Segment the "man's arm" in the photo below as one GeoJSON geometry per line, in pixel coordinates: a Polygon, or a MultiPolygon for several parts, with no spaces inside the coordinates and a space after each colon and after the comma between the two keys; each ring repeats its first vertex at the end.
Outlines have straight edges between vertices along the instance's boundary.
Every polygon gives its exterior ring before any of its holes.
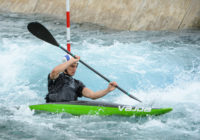
{"type": "Polygon", "coordinates": [[[117,84],[116,82],[113,82],[109,83],[109,84],[107,89],[106,89],[95,92],[91,90],[90,89],[85,87],[82,91],[83,96],[93,99],[96,99],[102,97],[108,93],[112,91],[116,88],[117,84]]]}
{"type": "Polygon", "coordinates": [[[72,64],[79,61],[80,59],[79,55],[78,57],[77,55],[75,60],[73,57],[68,61],[61,64],[55,67],[50,74],[50,78],[53,80],[57,79],[60,73],[65,71],[65,69],[66,69],[72,64]]]}

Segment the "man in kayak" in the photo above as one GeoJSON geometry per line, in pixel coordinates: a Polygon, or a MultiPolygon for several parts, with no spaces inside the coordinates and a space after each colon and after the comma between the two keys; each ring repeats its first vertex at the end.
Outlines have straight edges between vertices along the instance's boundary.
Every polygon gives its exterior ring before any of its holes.
{"type": "Polygon", "coordinates": [[[47,104],[49,102],[57,102],[72,101],[76,101],[78,97],[82,97],[83,96],[88,98],[95,99],[99,98],[114,90],[116,88],[117,84],[116,82],[111,82],[106,89],[95,92],[88,88],[80,81],[73,78],[78,66],[78,62],[80,59],[79,55],[78,57],[77,55],[76,58],[71,57],[69,55],[65,55],[64,60],[65,58],[65,62],[55,67],[52,71],[48,76],[48,93],[45,99],[46,99],[47,104]]]}

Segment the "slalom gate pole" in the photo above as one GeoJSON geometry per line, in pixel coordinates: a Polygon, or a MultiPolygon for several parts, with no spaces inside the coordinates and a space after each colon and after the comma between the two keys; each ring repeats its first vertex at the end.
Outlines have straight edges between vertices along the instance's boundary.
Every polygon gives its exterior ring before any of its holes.
{"type": "Polygon", "coordinates": [[[71,49],[70,38],[70,0],[66,0],[66,27],[67,41],[67,49],[70,53],[71,49]]]}

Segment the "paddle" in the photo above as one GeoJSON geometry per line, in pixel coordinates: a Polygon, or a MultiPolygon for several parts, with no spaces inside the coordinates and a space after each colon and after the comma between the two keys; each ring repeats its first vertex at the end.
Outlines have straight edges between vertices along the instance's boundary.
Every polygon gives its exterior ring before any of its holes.
{"type": "MultiPolygon", "coordinates": [[[[70,52],[65,49],[60,45],[58,43],[49,31],[41,24],[37,22],[33,22],[29,23],[27,27],[30,32],[35,36],[40,39],[47,42],[60,48],[64,51],[69,54],[75,58],[75,55],[74,55],[70,52]]],[[[94,72],[105,80],[110,83],[111,81],[107,78],[98,72],[87,64],[81,60],[78,61],[94,72]]],[[[118,86],[115,88],[117,88],[124,93],[130,97],[140,102],[141,102],[141,101],[127,92],[118,86]]]]}

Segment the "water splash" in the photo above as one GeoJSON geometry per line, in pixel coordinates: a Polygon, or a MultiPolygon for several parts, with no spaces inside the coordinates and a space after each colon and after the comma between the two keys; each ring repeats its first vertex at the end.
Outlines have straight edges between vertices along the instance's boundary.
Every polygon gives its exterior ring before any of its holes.
{"type": "MultiPolygon", "coordinates": [[[[134,117],[124,117],[112,116],[108,117],[90,116],[73,116],[69,114],[36,114],[28,109],[28,105],[44,103],[44,98],[47,92],[47,75],[55,66],[61,62],[64,52],[55,47],[41,41],[33,37],[26,29],[27,23],[31,21],[40,21],[52,31],[56,38],[61,44],[65,45],[65,30],[64,21],[53,19],[49,17],[40,17],[33,15],[24,16],[20,15],[0,14],[1,27],[0,32],[0,71],[1,75],[0,82],[0,138],[5,139],[52,139],[56,137],[58,139],[89,139],[85,136],[86,132],[90,139],[122,138],[123,139],[160,139],[198,139],[200,132],[200,113],[199,109],[200,91],[200,59],[199,55],[200,51],[200,41],[199,31],[189,30],[173,32],[168,31],[156,32],[123,32],[107,30],[95,25],[85,25],[72,24],[72,53],[80,55],[82,59],[101,73],[113,81],[117,81],[119,85],[129,92],[143,101],[142,105],[117,90],[98,100],[139,106],[162,107],[173,107],[173,112],[162,116],[142,118],[134,117]]],[[[107,87],[107,83],[102,79],[82,65],[80,65],[75,78],[79,79],[84,82],[86,86],[94,90],[99,90],[107,87]]],[[[88,100],[85,97],[81,100],[88,100]]]]}

